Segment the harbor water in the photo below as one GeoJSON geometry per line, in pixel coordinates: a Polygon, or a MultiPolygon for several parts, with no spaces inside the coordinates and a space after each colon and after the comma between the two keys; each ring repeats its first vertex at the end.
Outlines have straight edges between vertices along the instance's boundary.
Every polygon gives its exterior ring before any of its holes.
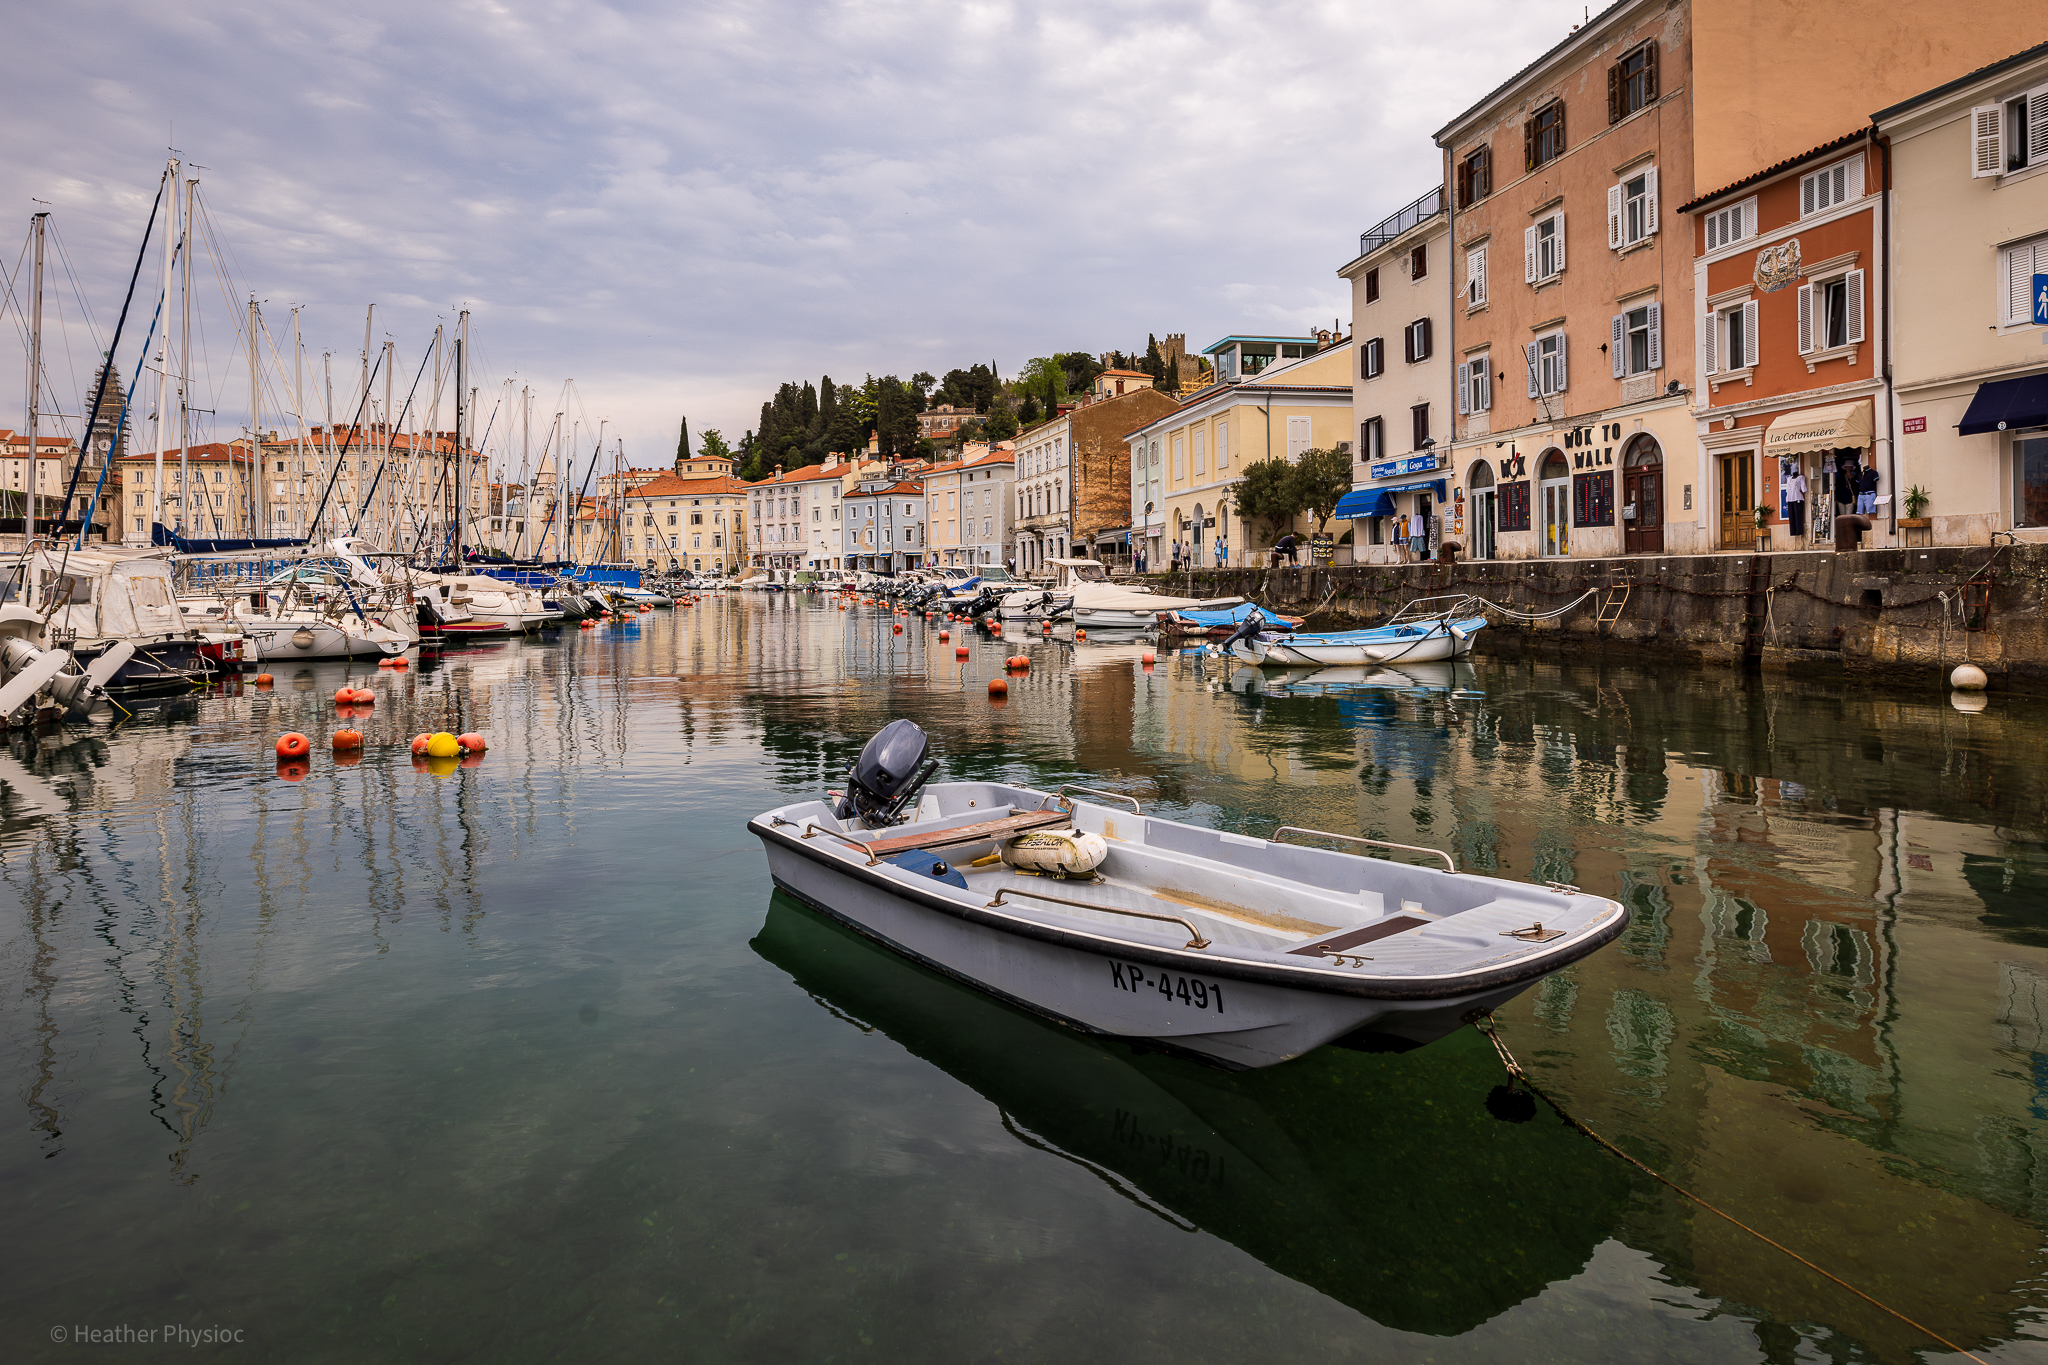
{"type": "Polygon", "coordinates": [[[903,715],[928,728],[947,776],[1124,791],[1163,816],[1265,836],[1281,823],[1449,848],[1466,869],[1580,885],[1631,908],[1624,937],[1501,1011],[1504,1041],[1573,1114],[1654,1169],[1987,1361],[2048,1360],[2048,776],[2048,704],[1777,678],[1520,661],[1281,675],[1131,641],[989,637],[805,595],[738,594],[586,630],[453,652],[401,673],[337,662],[144,708],[122,725],[12,735],[0,773],[0,1005],[7,1085],[0,1154],[0,1351],[15,1362],[163,1353],[297,1361],[1762,1361],[1955,1360],[1940,1345],[1628,1167],[1553,1116],[1503,1101],[1501,1063],[1475,1031],[1402,1054],[1336,1045],[1264,1072],[1232,1072],[1049,1024],[905,962],[774,890],[747,817],[834,784],[875,729],[903,715]],[[485,733],[490,752],[447,773],[417,769],[404,741],[437,729],[485,733]],[[272,744],[289,729],[314,739],[308,772],[281,775],[272,744]],[[330,698],[346,682],[378,691],[373,715],[342,722],[330,698]],[[327,737],[350,722],[369,738],[359,763],[337,763],[327,737]],[[997,705],[985,689],[1015,652],[1034,662],[997,705]]]}

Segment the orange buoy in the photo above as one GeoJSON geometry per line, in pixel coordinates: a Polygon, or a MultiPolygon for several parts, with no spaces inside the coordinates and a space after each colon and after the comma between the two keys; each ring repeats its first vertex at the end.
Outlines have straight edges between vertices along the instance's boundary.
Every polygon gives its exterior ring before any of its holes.
{"type": "Polygon", "coordinates": [[[1028,656],[1018,655],[1010,657],[1007,661],[1007,665],[1010,669],[1020,671],[1027,671],[1031,665],[1028,656]]]}
{"type": "Polygon", "coordinates": [[[258,687],[268,687],[272,685],[274,681],[273,676],[268,673],[258,673],[253,680],[258,687]]]}
{"type": "Polygon", "coordinates": [[[392,656],[391,662],[391,666],[394,670],[401,671],[405,670],[409,668],[409,661],[404,655],[392,656]]]}
{"type": "Polygon", "coordinates": [[[1048,620],[1042,623],[1042,634],[1052,634],[1053,626],[1051,620],[1048,620]]]}
{"type": "Polygon", "coordinates": [[[276,754],[281,758],[305,758],[310,752],[310,742],[306,735],[298,732],[289,732],[279,737],[275,745],[276,754]]]}
{"type": "Polygon", "coordinates": [[[900,636],[903,632],[903,628],[901,624],[896,624],[893,628],[893,633],[900,636]]]}
{"type": "Polygon", "coordinates": [[[1007,696],[1008,684],[1004,678],[998,677],[990,680],[988,684],[988,692],[991,697],[1007,696]]]}
{"type": "Polygon", "coordinates": [[[964,645],[956,647],[955,656],[958,659],[966,659],[969,655],[969,649],[964,645]]]}
{"type": "Polygon", "coordinates": [[[376,666],[383,668],[388,668],[393,666],[393,659],[389,656],[378,658],[376,666]]]}
{"type": "Polygon", "coordinates": [[[309,773],[309,764],[301,759],[280,759],[276,766],[276,776],[282,780],[294,782],[303,780],[309,773]]]}
{"type": "Polygon", "coordinates": [[[484,736],[475,732],[468,732],[457,736],[457,742],[459,746],[470,753],[479,754],[483,753],[488,747],[484,736]]]}
{"type": "Polygon", "coordinates": [[[415,736],[411,742],[411,752],[415,755],[424,755],[431,737],[429,733],[422,733],[415,736]]]}
{"type": "Polygon", "coordinates": [[[338,705],[352,704],[355,700],[355,689],[351,686],[345,686],[334,692],[333,701],[338,705]]]}
{"type": "Polygon", "coordinates": [[[1146,665],[1150,665],[1155,663],[1155,655],[1152,651],[1148,650],[1141,653],[1141,662],[1146,665]]]}
{"type": "Polygon", "coordinates": [[[332,737],[332,747],[337,750],[358,750],[363,747],[364,737],[359,730],[351,728],[336,731],[332,737]]]}
{"type": "Polygon", "coordinates": [[[1085,629],[1076,629],[1076,640],[1085,640],[1087,636],[1085,629]]]}
{"type": "Polygon", "coordinates": [[[584,630],[594,629],[592,621],[584,620],[579,625],[579,629],[584,630]]]}
{"type": "Polygon", "coordinates": [[[357,688],[354,693],[354,703],[360,706],[365,705],[374,706],[377,697],[373,690],[365,688],[357,688]]]}
{"type": "Polygon", "coordinates": [[[943,643],[950,641],[950,631],[942,629],[938,634],[938,640],[943,643]]]}

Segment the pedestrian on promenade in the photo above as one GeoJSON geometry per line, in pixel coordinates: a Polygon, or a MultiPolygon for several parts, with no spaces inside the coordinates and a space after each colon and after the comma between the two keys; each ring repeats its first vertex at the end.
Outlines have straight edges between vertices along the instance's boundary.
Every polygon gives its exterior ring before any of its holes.
{"type": "Polygon", "coordinates": [[[1879,481],[1878,473],[1874,465],[1862,467],[1857,476],[1857,495],[1855,507],[1856,512],[1863,515],[1874,515],[1876,494],[1879,481]]]}
{"type": "Polygon", "coordinates": [[[1227,548],[1225,540],[1220,535],[1215,542],[1214,551],[1216,567],[1220,570],[1225,567],[1227,558],[1227,548]]]}

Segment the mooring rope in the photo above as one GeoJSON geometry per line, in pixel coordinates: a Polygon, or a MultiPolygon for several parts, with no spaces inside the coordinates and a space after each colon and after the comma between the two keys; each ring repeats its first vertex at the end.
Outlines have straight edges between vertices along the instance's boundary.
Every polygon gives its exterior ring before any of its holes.
{"type": "Polygon", "coordinates": [[[1499,1035],[1489,1010],[1472,1019],[1473,1026],[1491,1042],[1508,1075],[1544,1101],[1568,1125],[1625,1162],[1695,1204],[1777,1250],[1915,1330],[1978,1365],[1988,1364],[1981,1358],[1856,1287],[1685,1188],[1634,1157],[1569,1113],[1560,1102],[1531,1080],[1499,1035]]]}

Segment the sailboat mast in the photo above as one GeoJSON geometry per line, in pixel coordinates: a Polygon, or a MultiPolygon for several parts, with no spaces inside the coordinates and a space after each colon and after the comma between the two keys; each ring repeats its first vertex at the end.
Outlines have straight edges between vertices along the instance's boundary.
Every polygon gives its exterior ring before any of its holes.
{"type": "MultiPolygon", "coordinates": [[[[248,330],[250,405],[250,468],[252,475],[261,475],[262,449],[260,419],[260,395],[257,346],[259,323],[258,305],[252,293],[248,307],[248,330]]],[[[303,490],[304,471],[302,464],[295,473],[303,490]]],[[[216,517],[215,533],[221,530],[216,517]]]]}
{"type": "MultiPolygon", "coordinates": [[[[168,372],[168,318],[158,335],[156,362],[158,389],[155,419],[154,486],[152,490],[152,542],[163,521],[163,493],[165,482],[164,455],[167,439],[167,419],[170,396],[168,372]]],[[[176,156],[168,160],[166,176],[171,192],[164,238],[161,275],[160,308],[167,312],[171,288],[172,268],[179,237],[177,227],[180,167],[176,156]]]]}
{"type": "Polygon", "coordinates": [[[300,335],[300,306],[294,306],[292,313],[293,326],[292,339],[295,360],[294,369],[294,407],[297,420],[296,442],[298,463],[302,472],[305,467],[307,426],[305,421],[303,395],[304,369],[300,335]]]}
{"type": "Polygon", "coordinates": [[[177,522],[180,534],[191,535],[189,512],[192,498],[189,459],[190,430],[189,415],[191,352],[191,297],[192,263],[191,223],[198,179],[192,178],[185,182],[183,230],[183,258],[181,276],[181,304],[182,316],[178,371],[180,500],[177,522]]]}
{"type": "Polygon", "coordinates": [[[47,212],[32,214],[34,245],[27,407],[26,411],[28,508],[25,512],[23,549],[34,536],[34,502],[39,481],[38,438],[39,397],[42,372],[42,328],[44,247],[47,212]]]}
{"type": "MultiPolygon", "coordinates": [[[[388,468],[395,445],[393,425],[395,418],[393,399],[395,341],[387,339],[384,348],[383,365],[386,376],[386,391],[384,403],[383,442],[383,456],[373,479],[381,478],[388,468]]],[[[376,526],[379,522],[373,505],[372,526],[376,526]]],[[[374,498],[374,491],[365,496],[374,498]]]]}
{"type": "Polygon", "coordinates": [[[454,564],[459,568],[463,564],[462,499],[462,468],[465,458],[464,436],[465,416],[474,416],[465,412],[469,399],[467,381],[468,311],[464,309],[459,316],[454,358],[455,362],[456,420],[452,490],[454,495],[452,548],[454,564]]]}
{"type": "Polygon", "coordinates": [[[530,444],[531,432],[532,398],[530,386],[522,386],[522,468],[520,484],[520,528],[516,542],[516,558],[525,559],[527,547],[527,531],[531,518],[531,453],[530,444]]]}

